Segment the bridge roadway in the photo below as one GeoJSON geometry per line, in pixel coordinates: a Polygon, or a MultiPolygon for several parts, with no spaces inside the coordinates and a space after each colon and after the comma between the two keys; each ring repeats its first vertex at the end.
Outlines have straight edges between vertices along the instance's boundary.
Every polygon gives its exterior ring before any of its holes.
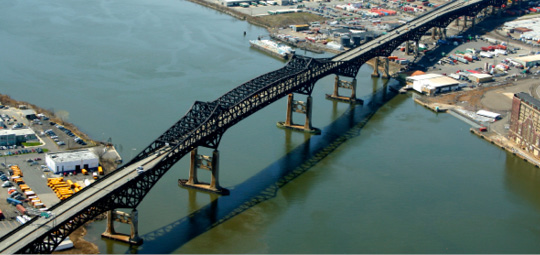
{"type": "Polygon", "coordinates": [[[481,0],[474,0],[466,2],[462,0],[455,0],[448,4],[442,6],[430,12],[428,12],[416,18],[405,24],[398,27],[386,34],[380,36],[370,41],[350,50],[340,54],[332,58],[332,61],[349,61],[354,59],[357,57],[367,53],[372,50],[376,47],[389,41],[396,40],[400,36],[404,34],[408,31],[431,21],[436,19],[441,13],[445,13],[456,9],[461,7],[465,4],[469,5],[475,3],[483,1],[481,0]]]}
{"type": "MultiPolygon", "coordinates": [[[[12,254],[22,249],[24,246],[33,241],[38,237],[46,233],[53,228],[56,222],[62,222],[79,213],[88,207],[98,199],[113,191],[116,187],[120,187],[138,175],[136,168],[142,165],[144,169],[149,169],[166,157],[168,153],[156,153],[138,162],[125,167],[115,174],[115,178],[110,178],[87,188],[92,190],[92,192],[86,191],[87,196],[78,196],[66,203],[50,211],[51,217],[47,218],[41,217],[30,225],[34,227],[26,227],[14,234],[7,240],[0,243],[0,254],[12,254]]],[[[161,151],[168,152],[169,148],[165,148],[161,151]]]]}
{"type": "Polygon", "coordinates": [[[56,227],[60,231],[53,233],[55,237],[63,238],[71,232],[65,232],[81,225],[82,220],[67,222],[71,219],[79,219],[100,202],[105,202],[112,208],[135,208],[152,186],[173,165],[192,149],[201,146],[209,145],[217,147],[222,134],[230,127],[266,106],[289,94],[312,86],[319,79],[332,73],[336,73],[338,69],[349,66],[357,68],[352,61],[363,65],[361,58],[388,51],[389,47],[397,47],[396,43],[405,41],[420,35],[431,23],[446,14],[456,14],[460,15],[474,4],[481,3],[485,4],[494,3],[501,4],[503,0],[454,0],[399,27],[367,43],[331,58],[325,59],[314,59],[298,56],[289,61],[285,67],[262,75],[235,88],[213,102],[196,102],[187,114],[129,163],[60,204],[51,209],[55,217],[48,219],[42,218],[35,219],[0,238],[0,254],[11,254],[20,252],[41,253],[48,252],[58,244],[49,238],[50,230],[56,227]],[[136,168],[141,165],[150,170],[143,175],[150,178],[137,178],[136,168]],[[116,198],[131,200],[120,204],[116,201],[110,200],[109,194],[117,194],[116,198]]]}

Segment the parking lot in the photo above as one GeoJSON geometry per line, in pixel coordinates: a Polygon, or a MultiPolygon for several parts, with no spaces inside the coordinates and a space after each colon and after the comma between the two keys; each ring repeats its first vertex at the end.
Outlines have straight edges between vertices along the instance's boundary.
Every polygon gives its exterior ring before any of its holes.
{"type": "MultiPolygon", "coordinates": [[[[25,146],[21,145],[15,146],[0,146],[0,180],[2,180],[2,190],[0,192],[0,209],[4,215],[4,219],[0,220],[0,236],[8,232],[20,224],[14,219],[21,214],[14,205],[7,203],[7,197],[14,197],[8,193],[9,186],[14,187],[19,193],[24,194],[17,184],[15,184],[12,178],[13,171],[9,168],[16,164],[20,169],[22,173],[21,178],[43,203],[45,207],[49,207],[61,201],[55,194],[53,190],[47,186],[47,178],[60,177],[52,173],[45,163],[45,153],[50,152],[57,152],[88,147],[88,141],[85,141],[79,137],[72,131],[59,124],[42,117],[38,120],[28,120],[21,115],[21,110],[11,107],[5,107],[0,110],[0,116],[4,120],[5,128],[10,129],[17,129],[28,128],[33,129],[38,138],[39,143],[35,142],[29,143],[25,146]]],[[[75,175],[63,176],[65,180],[71,180],[78,183],[83,187],[88,183],[93,181],[92,175],[84,175],[80,173],[75,175]]],[[[28,212],[29,216],[39,214],[39,210],[32,207],[30,203],[22,203],[28,212]]],[[[101,147],[93,147],[92,149],[104,149],[101,147]]]]}

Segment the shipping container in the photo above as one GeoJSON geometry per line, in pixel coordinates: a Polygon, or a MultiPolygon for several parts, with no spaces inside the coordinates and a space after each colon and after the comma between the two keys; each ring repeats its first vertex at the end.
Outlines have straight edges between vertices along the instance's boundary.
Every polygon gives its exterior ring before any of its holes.
{"type": "Polygon", "coordinates": [[[27,210],[21,205],[23,204],[18,204],[15,206],[18,211],[23,215],[26,215],[27,214],[27,210]]]}

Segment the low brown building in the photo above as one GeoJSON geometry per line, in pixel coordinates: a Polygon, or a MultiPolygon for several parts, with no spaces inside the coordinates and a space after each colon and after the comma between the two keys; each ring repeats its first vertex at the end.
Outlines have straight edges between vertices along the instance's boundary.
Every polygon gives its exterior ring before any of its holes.
{"type": "Polygon", "coordinates": [[[512,105],[512,109],[510,123],[509,138],[518,144],[523,149],[531,153],[536,157],[540,158],[540,101],[534,98],[530,95],[521,91],[520,93],[514,94],[512,105]]]}

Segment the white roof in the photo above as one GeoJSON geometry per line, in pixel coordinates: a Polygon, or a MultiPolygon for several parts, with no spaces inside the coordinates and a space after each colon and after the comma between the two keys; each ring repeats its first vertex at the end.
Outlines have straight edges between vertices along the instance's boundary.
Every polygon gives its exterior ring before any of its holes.
{"type": "Polygon", "coordinates": [[[11,135],[21,136],[22,135],[35,135],[35,133],[32,129],[26,128],[22,128],[24,129],[12,129],[14,130],[8,129],[0,129],[0,136],[11,135]]]}
{"type": "Polygon", "coordinates": [[[480,110],[475,114],[488,117],[496,119],[497,118],[501,115],[500,114],[484,110],[480,110]]]}
{"type": "Polygon", "coordinates": [[[450,77],[444,76],[440,76],[442,77],[438,77],[430,79],[426,82],[428,82],[427,86],[434,87],[434,88],[447,86],[452,85],[458,85],[459,83],[460,82],[450,77]]]}
{"type": "Polygon", "coordinates": [[[88,150],[79,150],[75,151],[65,152],[47,153],[46,156],[50,158],[51,158],[51,160],[57,163],[66,162],[70,162],[83,160],[87,160],[98,159],[96,155],[95,154],[88,150]]]}
{"type": "Polygon", "coordinates": [[[471,76],[482,79],[483,78],[490,78],[493,76],[489,74],[477,73],[471,73],[467,75],[470,76],[471,76]]]}
{"type": "Polygon", "coordinates": [[[516,60],[520,60],[525,62],[536,61],[540,61],[540,55],[529,55],[531,56],[517,57],[513,58],[516,60]]]}
{"type": "Polygon", "coordinates": [[[439,77],[443,77],[444,76],[440,74],[430,73],[431,74],[427,74],[411,76],[407,77],[408,80],[413,81],[417,81],[422,80],[435,78],[439,77]]]}

